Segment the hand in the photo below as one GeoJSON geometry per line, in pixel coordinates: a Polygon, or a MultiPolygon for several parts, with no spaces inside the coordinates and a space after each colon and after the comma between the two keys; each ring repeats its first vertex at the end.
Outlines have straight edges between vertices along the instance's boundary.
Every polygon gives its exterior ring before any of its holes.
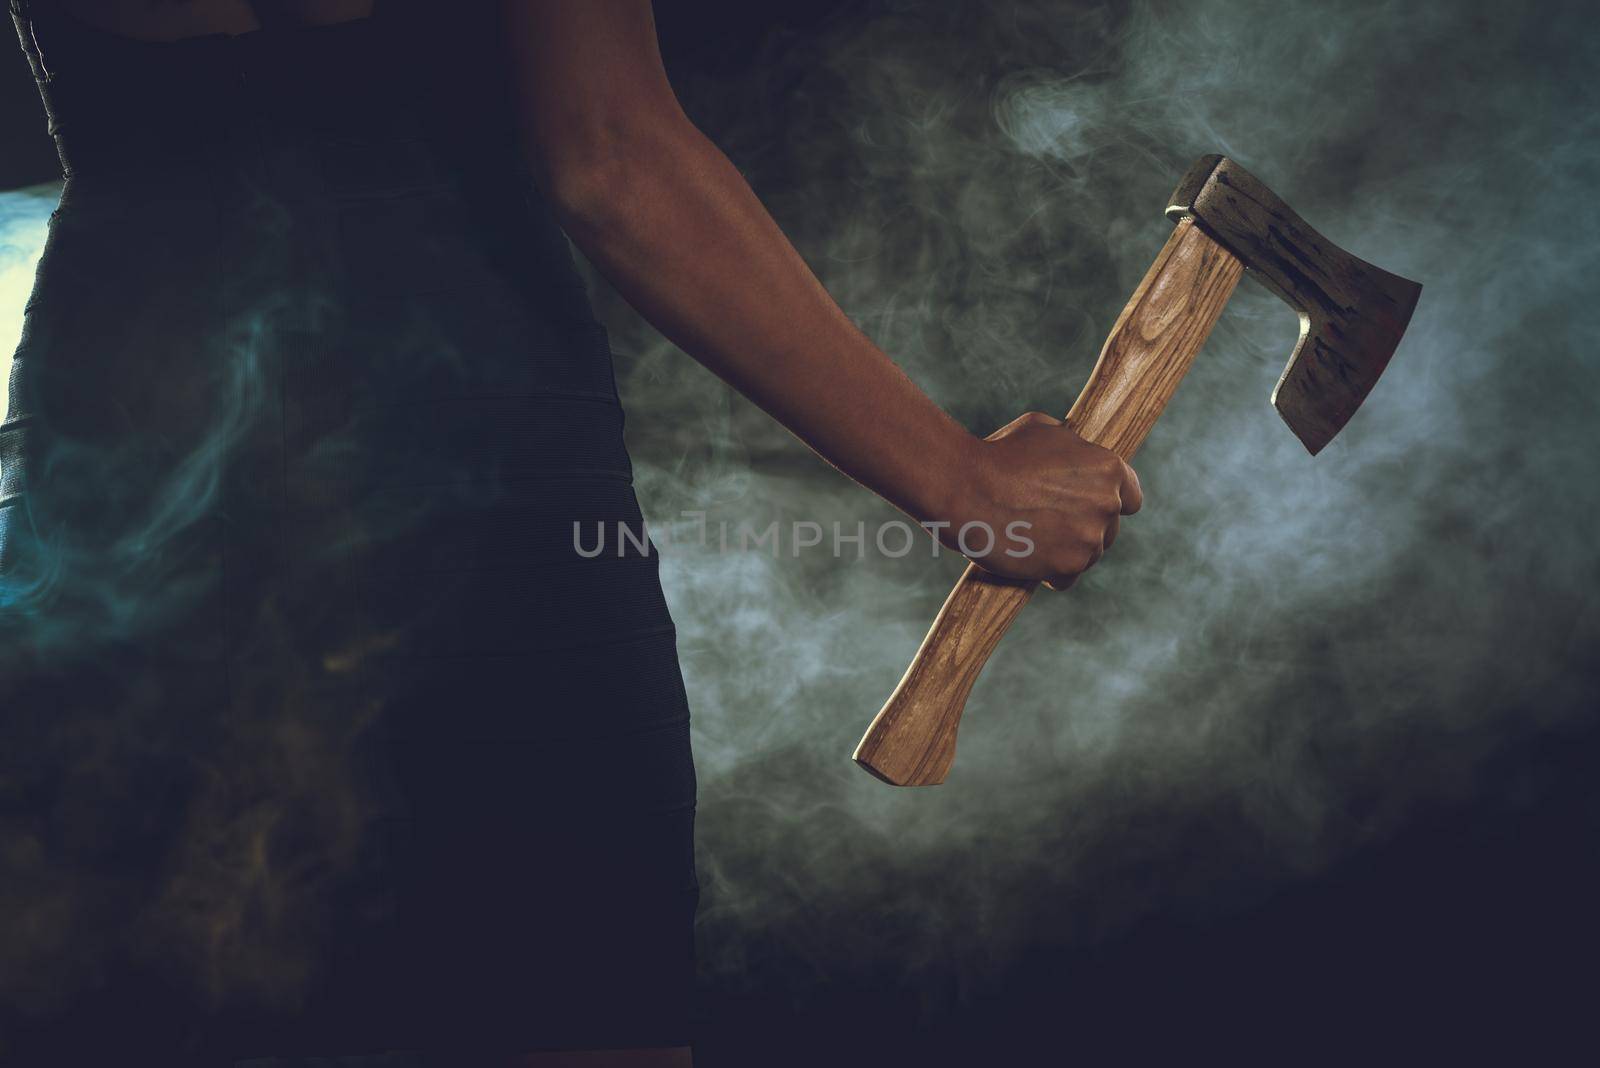
{"type": "Polygon", "coordinates": [[[1121,517],[1139,511],[1143,494],[1135,470],[1110,451],[1087,442],[1061,420],[1030,411],[976,444],[969,470],[963,473],[949,523],[938,530],[941,543],[968,556],[983,569],[1010,579],[1039,581],[1053,589],[1066,589],[1110,548],[1117,536],[1121,517]]]}

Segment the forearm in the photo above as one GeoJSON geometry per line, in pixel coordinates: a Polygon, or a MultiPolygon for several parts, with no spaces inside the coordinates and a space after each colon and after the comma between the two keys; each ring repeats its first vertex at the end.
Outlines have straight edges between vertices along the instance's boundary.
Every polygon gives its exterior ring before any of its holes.
{"type": "Polygon", "coordinates": [[[668,338],[779,420],[823,458],[920,521],[951,519],[954,481],[975,456],[977,440],[946,414],[843,314],[726,157],[685,119],[647,131],[633,128],[596,148],[589,162],[546,176],[558,213],[576,244],[638,310],[668,338]]]}
{"type": "Polygon", "coordinates": [[[910,381],[838,308],[727,159],[693,127],[676,101],[657,47],[650,0],[501,0],[522,141],[544,188],[576,243],[634,306],[668,337],[770,413],[826,459],[921,522],[982,522],[995,532],[1025,522],[1038,549],[1018,555],[993,544],[973,557],[979,564],[1009,578],[1067,585],[1115,539],[1119,514],[1136,512],[1141,496],[1135,474],[1116,456],[1083,440],[1060,420],[1033,412],[981,441],[961,428],[910,381]]]}

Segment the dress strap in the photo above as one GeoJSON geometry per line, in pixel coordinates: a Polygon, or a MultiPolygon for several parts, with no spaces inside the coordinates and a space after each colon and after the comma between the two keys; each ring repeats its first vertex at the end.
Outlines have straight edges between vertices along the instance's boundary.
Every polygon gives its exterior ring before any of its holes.
{"type": "Polygon", "coordinates": [[[8,8],[15,26],[24,53],[32,69],[36,81],[43,83],[49,76],[33,25],[33,17],[29,9],[28,0],[8,0],[8,8]]]}

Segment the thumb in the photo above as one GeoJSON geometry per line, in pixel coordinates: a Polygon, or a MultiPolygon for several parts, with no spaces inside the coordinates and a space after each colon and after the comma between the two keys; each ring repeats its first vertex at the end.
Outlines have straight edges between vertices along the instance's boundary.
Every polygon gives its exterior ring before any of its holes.
{"type": "Polygon", "coordinates": [[[1121,514],[1126,515],[1131,515],[1138,512],[1142,506],[1143,500],[1142,486],[1136,471],[1124,461],[1122,465],[1123,469],[1123,477],[1120,489],[1122,505],[1121,514]]]}
{"type": "Polygon", "coordinates": [[[1005,437],[1026,426],[1063,426],[1063,421],[1055,418],[1043,412],[1031,411],[1023,414],[987,436],[987,440],[997,440],[1005,437]]]}

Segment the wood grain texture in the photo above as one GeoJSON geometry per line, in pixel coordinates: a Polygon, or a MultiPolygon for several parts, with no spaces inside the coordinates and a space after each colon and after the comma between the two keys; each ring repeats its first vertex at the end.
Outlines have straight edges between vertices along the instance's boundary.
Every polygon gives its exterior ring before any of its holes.
{"type": "MultiPolygon", "coordinates": [[[[1244,270],[1240,260],[1187,219],[1181,220],[1117,320],[1084,389],[1066,419],[1083,437],[1128,459],[1135,454],[1204,343],[1244,270]]],[[[944,781],[954,759],[957,734],[966,699],[994,648],[1033,592],[1034,584],[1005,581],[969,564],[938,615],[901,682],[875,718],[855,751],[854,760],[875,776],[896,786],[931,785],[944,781]]]]}

